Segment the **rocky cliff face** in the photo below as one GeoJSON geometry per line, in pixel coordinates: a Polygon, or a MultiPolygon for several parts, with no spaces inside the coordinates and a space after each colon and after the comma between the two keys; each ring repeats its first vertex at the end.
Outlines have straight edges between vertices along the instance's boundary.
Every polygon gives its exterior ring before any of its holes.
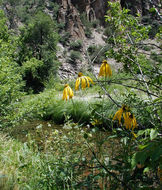
{"type": "Polygon", "coordinates": [[[75,0],[57,0],[57,3],[60,4],[60,8],[58,18],[59,22],[63,22],[65,25],[65,29],[70,32],[71,35],[75,38],[79,38],[84,39],[85,37],[84,31],[84,27],[80,19],[80,13],[85,12],[86,15],[88,20],[91,21],[98,19],[102,21],[104,21],[104,16],[107,9],[107,0],[79,0],[81,1],[75,0]]]}
{"type": "MultiPolygon", "coordinates": [[[[78,38],[84,39],[85,38],[84,27],[81,21],[80,16],[81,13],[85,13],[87,20],[92,21],[96,19],[98,19],[102,25],[103,23],[104,25],[104,14],[105,16],[107,9],[108,11],[108,5],[107,0],[52,0],[54,2],[56,2],[60,6],[58,14],[58,21],[64,23],[65,25],[65,30],[69,32],[73,38],[77,39],[78,38]]],[[[148,14],[149,14],[149,9],[153,7],[155,7],[158,12],[160,9],[160,1],[162,0],[110,0],[113,1],[119,1],[121,5],[121,7],[129,8],[130,9],[132,14],[135,14],[139,12],[144,16],[148,14]]],[[[15,7],[17,3],[9,1],[9,2],[4,3],[4,9],[6,13],[10,18],[10,28],[17,28],[17,25],[21,25],[16,23],[20,22],[19,21],[15,14],[14,14],[16,7],[15,7]]],[[[32,5],[30,1],[30,8],[28,11],[34,7],[36,7],[34,3],[32,5]]],[[[45,4],[47,5],[51,0],[45,0],[45,4]]],[[[48,14],[48,6],[46,8],[48,14]]],[[[51,11],[50,9],[49,12],[51,11]]]]}
{"type": "Polygon", "coordinates": [[[160,0],[120,0],[120,2],[121,6],[126,8],[130,9],[132,14],[135,14],[139,12],[143,15],[142,16],[148,15],[149,13],[149,9],[152,8],[156,8],[159,13],[160,9],[160,0]]]}
{"type": "MultiPolygon", "coordinates": [[[[107,9],[108,11],[108,6],[107,0],[60,0],[56,0],[59,5],[60,3],[60,7],[59,14],[58,18],[60,22],[64,22],[66,27],[65,27],[67,31],[69,31],[71,35],[75,38],[85,38],[84,29],[80,19],[80,13],[85,13],[89,21],[94,21],[92,20],[98,19],[103,25],[104,21],[104,14],[105,16],[107,9]]],[[[121,7],[124,7],[130,9],[132,14],[140,13],[144,16],[148,14],[149,14],[149,9],[153,7],[157,8],[158,11],[158,7],[160,3],[160,0],[117,0],[116,1],[120,1],[121,7]]],[[[115,1],[113,0],[110,1],[115,1]]]]}

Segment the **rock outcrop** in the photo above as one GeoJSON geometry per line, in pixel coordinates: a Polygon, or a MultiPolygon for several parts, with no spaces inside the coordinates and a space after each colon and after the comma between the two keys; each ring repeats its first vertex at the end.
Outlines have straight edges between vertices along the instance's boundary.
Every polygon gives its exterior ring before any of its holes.
{"type": "Polygon", "coordinates": [[[59,0],[58,3],[59,5],[60,3],[60,8],[58,16],[58,20],[59,22],[63,22],[65,25],[65,29],[70,33],[73,38],[79,38],[83,39],[85,37],[83,24],[82,23],[80,19],[80,15],[78,11],[71,1],[72,0],[59,0]]]}
{"type": "MultiPolygon", "coordinates": [[[[65,29],[70,32],[71,36],[75,38],[81,38],[81,39],[85,38],[84,29],[84,27],[80,19],[80,13],[85,13],[89,21],[94,21],[92,20],[98,19],[102,25],[103,23],[104,25],[104,14],[105,16],[107,9],[108,11],[108,5],[107,0],[56,0],[59,5],[60,3],[60,8],[58,17],[60,22],[66,23],[65,24],[65,29]]],[[[156,8],[158,15],[160,0],[111,0],[114,1],[119,1],[121,5],[121,7],[124,7],[130,9],[132,14],[140,13],[143,17],[144,16],[149,14],[149,9],[153,7],[156,8]]]]}
{"type": "Polygon", "coordinates": [[[140,12],[142,16],[145,16],[149,14],[149,9],[151,8],[155,8],[157,12],[157,16],[159,14],[160,10],[160,0],[120,0],[120,2],[121,6],[127,8],[131,10],[131,13],[135,15],[136,13],[140,12]]]}
{"type": "MultiPolygon", "coordinates": [[[[85,36],[84,27],[81,21],[80,16],[84,12],[87,18],[90,22],[95,20],[98,19],[102,25],[103,23],[104,25],[104,14],[105,16],[107,9],[108,11],[108,4],[107,0],[53,0],[53,2],[55,2],[60,6],[59,11],[57,16],[58,20],[60,23],[64,23],[65,27],[65,30],[69,32],[71,36],[75,39],[85,39],[85,36]]],[[[119,1],[121,5],[121,7],[124,7],[130,9],[132,14],[140,13],[144,16],[147,16],[149,13],[149,9],[152,8],[156,8],[157,12],[157,18],[159,13],[160,16],[160,0],[110,0],[113,1],[119,1]]],[[[3,3],[3,5],[5,12],[8,16],[9,20],[9,26],[12,30],[13,29],[17,28],[20,24],[19,25],[19,20],[16,14],[15,15],[16,10],[16,6],[21,2],[12,2],[8,1],[10,2],[3,3]]],[[[48,7],[50,1],[46,0],[45,3],[46,8],[46,12],[52,16],[52,12],[48,9],[49,5],[48,7]]],[[[35,10],[38,5],[35,6],[35,4],[30,4],[30,7],[28,11],[29,11],[35,7],[35,10]]]]}
{"type": "Polygon", "coordinates": [[[59,22],[63,22],[65,25],[65,29],[70,33],[73,38],[79,38],[83,39],[85,38],[84,27],[80,19],[80,13],[83,13],[83,11],[86,15],[88,20],[91,21],[98,19],[101,20],[102,24],[104,21],[104,16],[107,9],[106,4],[107,6],[107,0],[79,0],[81,1],[75,0],[57,0],[57,3],[60,4],[60,8],[59,12],[58,19],[59,22]]]}

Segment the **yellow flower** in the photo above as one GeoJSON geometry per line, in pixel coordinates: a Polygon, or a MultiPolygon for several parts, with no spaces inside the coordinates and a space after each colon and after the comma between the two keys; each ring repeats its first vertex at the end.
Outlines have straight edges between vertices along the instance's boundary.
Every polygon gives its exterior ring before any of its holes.
{"type": "Polygon", "coordinates": [[[131,121],[132,123],[130,115],[132,113],[128,112],[125,112],[124,114],[123,112],[124,124],[126,128],[127,129],[131,129],[131,121]]]}
{"type": "Polygon", "coordinates": [[[84,89],[87,87],[85,86],[89,87],[90,85],[89,81],[90,82],[93,84],[94,84],[93,80],[89,77],[88,76],[84,76],[83,73],[79,72],[78,75],[78,77],[75,84],[75,90],[78,90],[79,89],[79,85],[81,84],[81,88],[84,89]]]}
{"type": "Polygon", "coordinates": [[[119,122],[119,126],[121,123],[121,118],[123,113],[123,109],[121,107],[115,114],[113,118],[113,120],[118,120],[119,122]]]}
{"type": "Polygon", "coordinates": [[[119,109],[115,114],[113,118],[113,120],[118,120],[119,122],[119,126],[121,123],[121,119],[123,115],[124,121],[124,126],[127,128],[125,129],[129,129],[130,131],[131,127],[133,131],[136,126],[137,128],[137,124],[136,119],[134,115],[135,114],[132,114],[129,110],[129,108],[125,105],[123,105],[122,108],[119,109]]]}
{"type": "Polygon", "coordinates": [[[129,112],[125,112],[127,113],[123,113],[124,123],[124,124],[127,130],[128,128],[130,131],[131,127],[133,131],[135,129],[133,128],[137,127],[137,124],[136,119],[134,115],[135,114],[133,114],[129,112]]]}
{"type": "Polygon", "coordinates": [[[108,77],[112,76],[112,71],[110,66],[107,62],[106,60],[103,60],[100,68],[99,75],[100,76],[107,76],[105,77],[110,76],[108,77]]]}
{"type": "Polygon", "coordinates": [[[119,122],[119,126],[121,124],[121,120],[123,112],[124,112],[129,109],[128,108],[126,105],[123,105],[122,108],[119,109],[115,114],[113,118],[113,120],[118,120],[119,122]]]}
{"type": "Polygon", "coordinates": [[[71,99],[74,95],[73,91],[72,90],[68,84],[67,83],[64,87],[63,94],[63,98],[61,99],[65,100],[66,99],[67,101],[69,95],[69,99],[71,99]]]}

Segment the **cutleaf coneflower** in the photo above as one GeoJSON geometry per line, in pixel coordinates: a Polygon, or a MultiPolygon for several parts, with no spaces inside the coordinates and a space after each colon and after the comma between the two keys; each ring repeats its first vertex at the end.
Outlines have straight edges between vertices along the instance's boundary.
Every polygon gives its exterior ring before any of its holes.
{"type": "Polygon", "coordinates": [[[72,98],[74,95],[73,91],[69,85],[67,84],[65,84],[63,92],[63,96],[62,99],[67,101],[69,95],[69,99],[73,99],[72,98]]]}

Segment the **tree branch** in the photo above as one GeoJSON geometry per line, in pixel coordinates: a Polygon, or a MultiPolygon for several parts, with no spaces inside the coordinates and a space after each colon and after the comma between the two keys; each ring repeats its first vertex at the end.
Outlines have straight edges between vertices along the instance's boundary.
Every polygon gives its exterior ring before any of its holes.
{"type": "Polygon", "coordinates": [[[101,167],[110,175],[124,186],[126,189],[131,190],[131,188],[123,181],[118,178],[115,173],[112,172],[108,170],[106,166],[100,162],[100,161],[97,157],[95,153],[92,149],[88,143],[86,143],[93,155],[101,167]]]}

